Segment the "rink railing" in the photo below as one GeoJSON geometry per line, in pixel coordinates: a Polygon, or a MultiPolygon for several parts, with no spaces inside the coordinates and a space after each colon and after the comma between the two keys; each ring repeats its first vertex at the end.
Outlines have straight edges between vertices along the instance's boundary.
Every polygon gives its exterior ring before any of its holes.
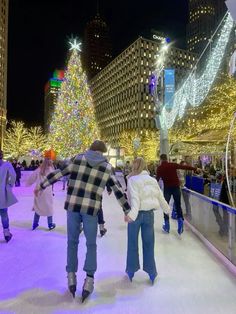
{"type": "Polygon", "coordinates": [[[191,225],[220,252],[233,264],[236,266],[236,246],[235,237],[236,239],[235,231],[236,209],[230,206],[211,198],[193,191],[186,188],[183,188],[182,190],[185,197],[182,197],[182,204],[183,212],[186,211],[186,203],[188,207],[187,199],[189,203],[191,211],[190,213],[186,218],[187,222],[191,225]]]}

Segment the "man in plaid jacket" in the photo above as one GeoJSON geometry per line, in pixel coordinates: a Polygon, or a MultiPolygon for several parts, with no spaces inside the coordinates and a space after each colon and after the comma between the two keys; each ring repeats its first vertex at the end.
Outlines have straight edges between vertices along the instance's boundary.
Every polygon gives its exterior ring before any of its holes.
{"type": "Polygon", "coordinates": [[[101,206],[102,194],[107,183],[111,187],[116,197],[123,209],[125,216],[130,211],[130,207],[115,177],[112,172],[112,166],[108,163],[106,159],[102,154],[107,151],[106,145],[102,141],[96,140],[85,153],[77,155],[73,161],[62,170],[57,170],[48,175],[46,179],[40,185],[40,187],[36,188],[35,193],[37,195],[39,191],[54,183],[63,176],[69,175],[69,181],[66,200],[64,208],[67,210],[67,235],[68,239],[67,246],[67,263],[66,270],[68,274],[68,287],[74,298],[75,295],[77,281],[76,274],[78,267],[78,255],[77,257],[81,219],[83,222],[83,227],[86,240],[87,252],[84,266],[84,270],[87,274],[83,287],[82,296],[82,302],[92,293],[94,286],[94,274],[97,268],[97,254],[96,250],[97,224],[97,214],[101,206]]]}

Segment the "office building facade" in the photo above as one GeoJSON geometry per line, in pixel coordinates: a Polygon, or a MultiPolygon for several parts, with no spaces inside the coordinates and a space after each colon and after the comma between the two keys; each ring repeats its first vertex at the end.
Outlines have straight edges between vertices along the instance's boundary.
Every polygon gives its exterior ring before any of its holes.
{"type": "Polygon", "coordinates": [[[8,0],[0,0],[0,148],[2,148],[3,144],[4,135],[6,127],[7,101],[7,57],[8,35],[8,0]]]}
{"type": "MultiPolygon", "coordinates": [[[[90,86],[94,101],[96,116],[101,134],[102,138],[108,142],[114,147],[118,147],[118,141],[123,131],[128,130],[135,130],[139,132],[156,129],[155,120],[155,114],[153,98],[149,91],[149,85],[150,77],[153,72],[155,67],[156,57],[160,49],[161,41],[154,41],[145,39],[140,37],[119,55],[90,81],[90,86]]],[[[170,46],[166,61],[166,68],[174,68],[176,73],[176,84],[178,85],[194,66],[196,55],[184,50],[171,47],[170,46]]]]}

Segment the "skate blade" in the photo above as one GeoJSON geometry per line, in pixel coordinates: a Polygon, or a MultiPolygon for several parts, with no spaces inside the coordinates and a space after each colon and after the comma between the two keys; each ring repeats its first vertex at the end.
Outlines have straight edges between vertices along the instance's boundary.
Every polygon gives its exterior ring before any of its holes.
{"type": "Polygon", "coordinates": [[[82,295],[81,301],[82,303],[89,297],[90,293],[89,291],[83,290],[82,295]]]}
{"type": "Polygon", "coordinates": [[[74,299],[75,298],[76,286],[74,285],[70,286],[69,287],[69,291],[72,295],[74,299]]]}

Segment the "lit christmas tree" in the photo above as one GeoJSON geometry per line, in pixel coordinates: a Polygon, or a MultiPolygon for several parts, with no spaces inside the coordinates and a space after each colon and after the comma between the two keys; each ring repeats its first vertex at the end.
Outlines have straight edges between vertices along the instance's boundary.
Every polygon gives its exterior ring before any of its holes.
{"type": "Polygon", "coordinates": [[[77,43],[75,39],[71,44],[70,53],[68,62],[57,103],[50,128],[49,139],[50,144],[60,158],[72,157],[88,148],[88,147],[98,136],[92,99],[87,82],[86,74],[82,69],[80,57],[79,53],[80,49],[80,43],[77,43]]]}

